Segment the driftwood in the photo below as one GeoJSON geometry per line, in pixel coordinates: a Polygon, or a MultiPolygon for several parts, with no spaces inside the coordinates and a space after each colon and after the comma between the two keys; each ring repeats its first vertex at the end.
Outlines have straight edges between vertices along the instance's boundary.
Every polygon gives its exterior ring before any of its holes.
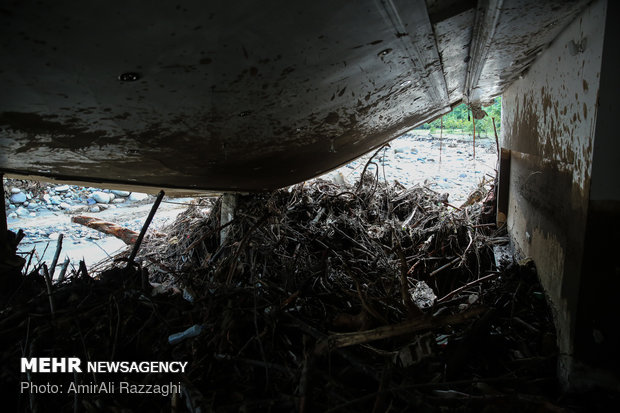
{"type": "Polygon", "coordinates": [[[466,312],[435,317],[423,317],[393,325],[384,326],[374,329],[365,331],[346,333],[333,334],[318,343],[314,353],[322,354],[329,349],[345,347],[400,336],[447,325],[461,324],[481,314],[486,309],[479,307],[470,310],[466,312]]]}
{"type": "Polygon", "coordinates": [[[128,229],[117,224],[92,217],[86,216],[73,216],[71,221],[86,226],[108,235],[111,235],[121,240],[127,245],[131,245],[135,243],[139,236],[138,232],[128,229]]]}
{"type": "MultiPolygon", "coordinates": [[[[46,287],[37,263],[27,291],[24,287],[0,318],[0,339],[5,349],[0,355],[0,363],[6,367],[0,378],[0,387],[14,386],[23,378],[17,358],[45,354],[72,354],[86,361],[95,356],[101,360],[187,360],[187,371],[179,376],[156,377],[139,373],[128,378],[110,375],[109,381],[129,380],[132,384],[182,382],[183,400],[172,394],[172,402],[160,397],[141,398],[121,393],[58,394],[46,400],[46,410],[77,410],[170,411],[175,405],[190,411],[332,411],[341,413],[365,411],[506,411],[505,401],[516,402],[515,410],[543,411],[547,400],[558,400],[555,382],[548,382],[550,391],[537,384],[555,374],[557,362],[552,318],[533,269],[516,265],[500,270],[495,262],[492,246],[506,241],[502,231],[480,221],[482,206],[478,203],[453,211],[439,194],[426,187],[408,188],[377,181],[369,169],[361,184],[348,186],[317,180],[278,191],[241,196],[227,240],[220,244],[221,202],[201,198],[158,237],[147,232],[140,265],[118,266],[120,258],[110,258],[108,269],[87,268],[83,261],[60,283],[46,287]],[[205,332],[172,345],[170,337],[198,323],[205,332]],[[431,292],[417,289],[423,281],[431,292]]],[[[88,378],[52,375],[41,378],[62,385],[88,378]]],[[[11,411],[33,411],[25,394],[11,411]]],[[[32,405],[45,400],[38,394],[32,405]]]]}
{"type": "Polygon", "coordinates": [[[49,273],[50,279],[54,280],[53,279],[54,275],[56,266],[62,249],[62,245],[64,236],[63,234],[60,234],[57,241],[57,247],[51,264],[49,269],[49,273]]]}
{"type": "Polygon", "coordinates": [[[143,240],[147,230],[161,202],[165,194],[165,193],[162,189],[158,195],[140,232],[134,243],[134,246],[128,260],[127,267],[128,268],[132,265],[135,258],[143,240]]]}

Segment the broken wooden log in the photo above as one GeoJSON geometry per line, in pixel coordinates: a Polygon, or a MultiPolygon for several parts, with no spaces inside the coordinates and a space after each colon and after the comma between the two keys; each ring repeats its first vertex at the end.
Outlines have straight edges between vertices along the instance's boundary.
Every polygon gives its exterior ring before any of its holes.
{"type": "Polygon", "coordinates": [[[126,269],[129,269],[133,263],[134,260],[141,245],[142,241],[155,214],[165,194],[165,193],[162,189],[158,194],[158,195],[144,224],[138,236],[135,241],[134,246],[129,257],[126,269]]]}
{"type": "Polygon", "coordinates": [[[51,265],[49,269],[49,275],[52,280],[53,280],[54,275],[56,266],[62,249],[62,244],[64,236],[63,234],[60,234],[57,241],[57,246],[51,265]]]}
{"type": "Polygon", "coordinates": [[[96,230],[105,234],[113,236],[122,240],[125,244],[130,245],[135,243],[139,235],[137,232],[121,226],[117,224],[92,217],[79,215],[71,218],[72,222],[80,224],[96,230]]]}
{"type": "Polygon", "coordinates": [[[371,342],[377,340],[395,337],[450,324],[451,325],[465,322],[485,311],[484,307],[477,307],[465,312],[435,317],[422,317],[396,324],[381,327],[370,330],[357,332],[332,334],[325,339],[318,342],[314,353],[322,354],[331,349],[344,347],[371,342]]]}

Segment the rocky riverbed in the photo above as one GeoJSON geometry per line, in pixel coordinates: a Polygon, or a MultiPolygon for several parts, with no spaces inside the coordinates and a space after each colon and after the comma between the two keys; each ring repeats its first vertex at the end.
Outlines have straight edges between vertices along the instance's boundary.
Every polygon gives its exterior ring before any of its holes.
{"type": "MultiPolygon", "coordinates": [[[[7,206],[7,220],[9,228],[15,232],[22,229],[26,235],[20,244],[20,251],[25,255],[35,250],[35,260],[51,261],[56,248],[56,242],[62,233],[64,238],[61,258],[68,256],[73,263],[83,258],[90,264],[113,255],[125,248],[125,244],[120,240],[84,226],[71,222],[71,217],[75,215],[86,215],[117,223],[136,232],[140,230],[151,207],[154,197],[144,193],[121,191],[71,185],[60,185],[12,179],[4,181],[7,206]]],[[[160,228],[175,218],[193,199],[181,198],[168,201],[161,206],[151,226],[154,229],[160,228]]]]}
{"type": "MultiPolygon", "coordinates": [[[[407,187],[415,185],[427,185],[437,192],[449,194],[449,202],[455,205],[461,204],[483,179],[493,179],[496,173],[497,147],[494,139],[484,138],[476,140],[475,155],[472,136],[456,135],[444,135],[440,138],[438,134],[431,135],[428,130],[416,130],[393,141],[376,155],[367,170],[375,173],[378,178],[391,182],[395,180],[407,187]]],[[[328,174],[332,179],[339,180],[343,179],[350,183],[356,182],[368,161],[374,152],[362,157],[328,174]]]]}
{"type": "Polygon", "coordinates": [[[86,212],[97,213],[109,209],[114,209],[122,204],[146,201],[150,197],[143,193],[102,189],[90,187],[83,187],[67,185],[28,185],[25,181],[17,180],[10,180],[4,185],[10,187],[9,191],[10,195],[7,203],[9,219],[26,218],[33,218],[39,216],[44,216],[55,212],[78,213],[86,212]]]}
{"type": "MultiPolygon", "coordinates": [[[[150,209],[154,197],[143,193],[18,180],[4,180],[8,222],[10,230],[24,229],[26,236],[20,245],[20,250],[25,254],[35,249],[39,258],[49,262],[55,250],[58,237],[63,234],[64,238],[61,263],[66,255],[74,262],[84,258],[90,265],[125,248],[120,240],[71,222],[71,216],[76,214],[94,216],[139,231],[150,209]]],[[[471,136],[447,135],[439,139],[439,135],[430,135],[428,131],[416,130],[393,141],[374,157],[367,170],[390,182],[396,180],[405,186],[426,185],[440,193],[449,193],[449,203],[456,205],[462,203],[483,178],[494,178],[497,159],[496,145],[494,139],[477,139],[475,153],[471,136]]],[[[191,198],[167,199],[160,207],[151,228],[160,228],[172,221],[191,202],[191,198]]],[[[327,174],[322,177],[340,182],[354,183],[359,177],[373,152],[327,174]]]]}

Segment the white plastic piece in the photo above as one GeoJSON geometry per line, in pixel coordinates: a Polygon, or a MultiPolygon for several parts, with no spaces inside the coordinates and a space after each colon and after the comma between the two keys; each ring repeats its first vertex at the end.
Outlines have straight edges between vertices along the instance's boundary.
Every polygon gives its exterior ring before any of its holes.
{"type": "Polygon", "coordinates": [[[184,288],[183,291],[183,298],[187,301],[194,304],[195,296],[191,290],[187,288],[184,288]]]}
{"type": "Polygon", "coordinates": [[[418,281],[414,288],[409,290],[413,302],[418,308],[423,309],[430,308],[434,303],[437,297],[431,288],[423,281],[418,281]]]}

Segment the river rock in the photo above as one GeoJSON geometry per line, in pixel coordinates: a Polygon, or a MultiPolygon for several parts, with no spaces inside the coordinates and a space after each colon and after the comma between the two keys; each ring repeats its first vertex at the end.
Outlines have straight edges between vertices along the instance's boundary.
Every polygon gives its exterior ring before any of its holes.
{"type": "Polygon", "coordinates": [[[129,196],[129,200],[133,202],[143,201],[144,200],[148,198],[148,195],[144,193],[134,192],[132,192],[129,196]]]}
{"type": "Polygon", "coordinates": [[[94,212],[95,213],[100,212],[100,210],[99,206],[95,205],[91,206],[89,210],[90,212],[94,212]]]}
{"type": "Polygon", "coordinates": [[[18,216],[23,217],[28,216],[30,211],[27,210],[27,209],[20,206],[20,207],[17,208],[16,212],[18,216]]]}
{"type": "Polygon", "coordinates": [[[92,198],[98,203],[103,204],[107,204],[111,201],[110,196],[108,193],[97,191],[92,194],[92,198]]]}
{"type": "Polygon", "coordinates": [[[55,192],[65,192],[69,190],[70,189],[69,185],[59,185],[61,186],[56,186],[54,189],[55,192]]]}
{"type": "Polygon", "coordinates": [[[50,203],[53,205],[59,205],[62,201],[61,197],[57,195],[55,195],[50,197],[50,203]]]}
{"type": "Polygon", "coordinates": [[[130,192],[128,191],[115,190],[111,190],[111,192],[117,196],[122,197],[128,197],[130,194],[130,192]]]}
{"type": "Polygon", "coordinates": [[[61,202],[59,205],[60,208],[65,210],[69,210],[71,209],[71,205],[69,205],[69,204],[65,202],[61,202]]]}
{"type": "Polygon", "coordinates": [[[9,218],[13,219],[18,217],[18,215],[14,212],[10,212],[12,213],[8,214],[8,218],[9,218]]]}
{"type": "Polygon", "coordinates": [[[20,193],[21,191],[21,189],[20,188],[12,187],[11,189],[11,193],[14,194],[20,193]]]}
{"type": "Polygon", "coordinates": [[[12,195],[11,194],[10,201],[13,203],[17,204],[21,204],[27,201],[26,193],[25,195],[23,192],[19,192],[12,195]]]}
{"type": "Polygon", "coordinates": [[[120,204],[125,202],[125,199],[123,198],[117,198],[113,200],[112,199],[112,203],[116,204],[120,204]]]}

